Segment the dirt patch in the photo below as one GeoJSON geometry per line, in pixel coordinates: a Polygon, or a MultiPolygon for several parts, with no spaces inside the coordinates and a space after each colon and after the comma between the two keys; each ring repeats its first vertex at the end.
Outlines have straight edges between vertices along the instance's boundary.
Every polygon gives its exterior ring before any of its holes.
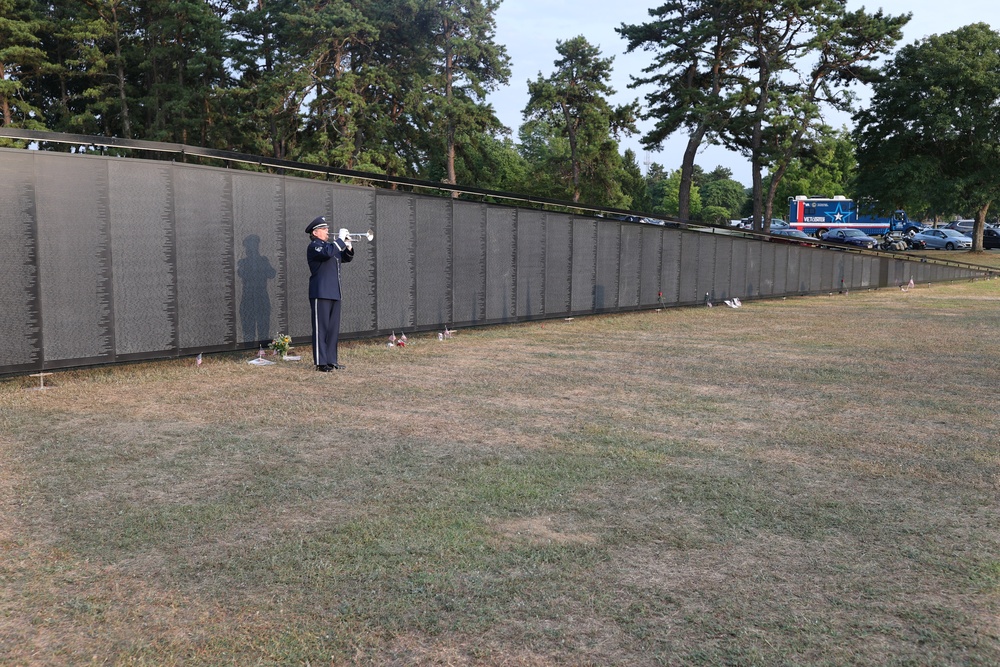
{"type": "Polygon", "coordinates": [[[496,522],[493,527],[498,536],[505,541],[538,545],[553,544],[562,545],[585,544],[595,544],[600,540],[596,534],[570,530],[566,530],[566,521],[554,516],[542,516],[529,518],[496,522]]]}

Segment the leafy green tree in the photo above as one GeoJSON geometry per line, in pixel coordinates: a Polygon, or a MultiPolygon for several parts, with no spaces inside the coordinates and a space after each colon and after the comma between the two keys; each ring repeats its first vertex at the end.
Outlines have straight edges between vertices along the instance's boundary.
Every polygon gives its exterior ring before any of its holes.
{"type": "Polygon", "coordinates": [[[767,227],[776,190],[791,160],[801,154],[817,136],[824,108],[848,109],[852,100],[850,84],[875,79],[871,63],[890,50],[909,16],[894,17],[848,10],[842,0],[673,0],[650,12],[657,20],[641,26],[624,26],[618,31],[629,40],[629,50],[640,47],[660,52],[649,71],[652,75],[635,83],[654,83],[660,88],[648,97],[650,112],[663,118],[656,131],[645,138],[652,146],[681,127],[689,128],[689,140],[684,183],[698,147],[706,138],[719,141],[751,158],[755,226],[767,227]],[[771,168],[770,190],[763,192],[763,169],[771,168]]]}
{"type": "Polygon", "coordinates": [[[709,180],[700,190],[702,204],[707,208],[720,209],[725,212],[724,219],[729,220],[739,218],[744,204],[747,199],[746,188],[740,183],[730,178],[709,180]]]}
{"type": "Polygon", "coordinates": [[[649,167],[645,179],[647,192],[651,205],[651,212],[658,215],[667,215],[662,204],[666,190],[666,185],[669,174],[661,164],[654,162],[649,167]]]}
{"type": "Polygon", "coordinates": [[[46,128],[54,131],[115,136],[131,138],[133,134],[132,109],[138,107],[137,84],[143,76],[140,68],[146,57],[137,40],[140,30],[136,5],[122,0],[65,0],[48,6],[46,12],[47,33],[42,43],[49,62],[36,92],[44,98],[43,107],[46,128]]]}
{"type": "MultiPolygon", "coordinates": [[[[679,217],[681,170],[674,170],[668,175],[663,184],[663,194],[660,204],[663,214],[673,217],[679,217]]],[[[697,186],[692,186],[690,192],[690,218],[680,218],[684,220],[698,220],[702,210],[702,201],[700,190],[697,186]]]]}
{"type": "Polygon", "coordinates": [[[638,163],[636,153],[631,149],[626,149],[622,159],[622,166],[620,179],[623,194],[627,200],[624,207],[637,212],[652,212],[652,203],[646,183],[638,163]]]}
{"type": "Polygon", "coordinates": [[[703,175],[703,180],[702,185],[703,185],[709,182],[720,180],[729,180],[733,179],[733,173],[731,169],[720,165],[706,174],[703,175]]]}
{"type": "Polygon", "coordinates": [[[642,137],[644,147],[657,151],[666,139],[680,129],[685,127],[689,137],[682,161],[678,213],[684,219],[690,218],[690,200],[697,152],[704,140],[718,135],[727,125],[734,102],[730,97],[732,89],[738,89],[740,48],[743,39],[739,3],[714,0],[670,0],[648,12],[653,20],[645,24],[631,25],[622,24],[616,31],[628,42],[627,53],[639,49],[656,52],[653,63],[643,70],[649,76],[633,77],[630,86],[654,85],[656,90],[646,95],[647,109],[642,118],[655,120],[654,128],[642,137]]]}
{"type": "Polygon", "coordinates": [[[95,32],[100,35],[101,52],[105,57],[97,71],[98,76],[105,75],[94,86],[96,93],[95,107],[102,120],[101,125],[105,134],[131,138],[133,133],[129,87],[129,56],[134,55],[136,50],[133,43],[135,15],[134,7],[125,0],[95,0],[91,6],[95,16],[95,32]]]}
{"type": "Polygon", "coordinates": [[[858,148],[858,192],[882,203],[926,202],[931,210],[940,213],[975,213],[973,252],[982,250],[982,234],[991,203],[1000,195],[1000,61],[1000,35],[985,23],[976,23],[942,35],[935,35],[901,49],[887,67],[884,76],[875,86],[870,107],[856,114],[855,138],[858,148]]]}
{"type": "Polygon", "coordinates": [[[693,186],[700,188],[707,182],[706,179],[707,175],[704,169],[699,165],[695,164],[692,168],[691,172],[691,181],[693,186]]]}
{"type": "MultiPolygon", "coordinates": [[[[530,192],[528,175],[529,169],[528,163],[519,152],[518,148],[510,138],[487,133],[470,136],[461,146],[461,159],[456,161],[456,176],[459,183],[472,184],[480,188],[508,192],[530,192]]],[[[446,165],[439,155],[431,155],[429,161],[427,170],[420,175],[432,181],[442,181],[447,178],[446,165]]]]}
{"type": "MultiPolygon", "coordinates": [[[[292,28],[298,32],[296,43],[297,59],[305,65],[310,84],[303,92],[304,111],[303,138],[300,158],[310,162],[385,173],[407,173],[416,156],[401,157],[372,147],[366,136],[374,122],[383,120],[388,107],[398,109],[406,95],[403,82],[396,88],[383,54],[387,27],[371,3],[365,0],[352,3],[337,0],[327,3],[301,6],[292,18],[292,28]]],[[[402,44],[418,44],[423,37],[404,32],[402,44]]],[[[408,51],[396,61],[400,69],[408,67],[412,60],[408,51]]],[[[402,24],[412,25],[412,20],[401,17],[402,24]]]]}
{"type": "Polygon", "coordinates": [[[514,143],[509,137],[499,137],[483,134],[475,144],[481,157],[466,182],[473,183],[483,188],[506,192],[523,192],[528,178],[528,167],[514,143]]]}
{"type": "Polygon", "coordinates": [[[754,78],[742,96],[750,101],[736,122],[731,123],[728,143],[750,157],[752,171],[755,227],[766,229],[769,225],[776,191],[792,159],[808,151],[819,135],[824,107],[848,111],[854,98],[849,85],[874,81],[878,74],[870,64],[891,51],[910,15],[886,16],[880,11],[869,15],[863,8],[849,13],[841,0],[746,0],[742,14],[746,20],[747,52],[753,55],[754,78]],[[771,167],[769,188],[764,192],[762,174],[763,167],[771,167]]]}
{"type": "MultiPolygon", "coordinates": [[[[857,163],[855,156],[854,143],[848,130],[834,131],[824,127],[816,142],[810,144],[807,151],[790,161],[783,178],[775,191],[775,203],[782,205],[790,198],[801,195],[832,197],[838,195],[853,194],[853,182],[857,163]]],[[[770,177],[764,183],[770,188],[770,177]]]]}
{"type": "Polygon", "coordinates": [[[583,193],[588,191],[588,202],[619,206],[624,200],[619,185],[613,178],[621,164],[617,141],[619,134],[634,132],[638,102],[613,108],[606,99],[615,92],[609,83],[613,58],[601,58],[599,49],[580,36],[564,42],[558,40],[556,48],[561,57],[555,61],[556,70],[548,79],[539,74],[537,80],[528,82],[529,100],[524,110],[525,121],[542,121],[566,139],[569,151],[565,159],[549,163],[549,167],[557,171],[567,183],[572,201],[579,202],[583,193]]]}
{"type": "Polygon", "coordinates": [[[713,225],[727,225],[730,220],[734,219],[729,209],[725,207],[715,206],[710,206],[706,205],[701,210],[699,216],[701,221],[713,225]]]}
{"type": "Polygon", "coordinates": [[[519,130],[518,150],[528,169],[528,179],[525,184],[524,193],[552,199],[570,199],[570,194],[564,175],[564,167],[568,162],[570,153],[568,140],[551,124],[545,120],[531,120],[522,124],[519,130]]]}

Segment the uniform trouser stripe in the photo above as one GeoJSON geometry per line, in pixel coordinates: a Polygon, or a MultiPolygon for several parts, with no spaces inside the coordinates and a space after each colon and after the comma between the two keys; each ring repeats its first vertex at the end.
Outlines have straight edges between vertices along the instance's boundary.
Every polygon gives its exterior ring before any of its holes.
{"type": "Polygon", "coordinates": [[[312,335],[311,339],[313,354],[314,365],[320,366],[319,357],[320,352],[319,345],[319,332],[318,309],[318,299],[310,299],[312,308],[311,307],[312,313],[312,335]]]}

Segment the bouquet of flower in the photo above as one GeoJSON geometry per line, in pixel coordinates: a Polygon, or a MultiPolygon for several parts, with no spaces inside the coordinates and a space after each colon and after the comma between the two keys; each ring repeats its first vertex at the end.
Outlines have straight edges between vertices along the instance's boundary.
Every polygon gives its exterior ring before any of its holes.
{"type": "Polygon", "coordinates": [[[276,354],[283,357],[288,354],[288,353],[291,348],[291,337],[288,335],[278,334],[271,342],[268,347],[276,354]]]}

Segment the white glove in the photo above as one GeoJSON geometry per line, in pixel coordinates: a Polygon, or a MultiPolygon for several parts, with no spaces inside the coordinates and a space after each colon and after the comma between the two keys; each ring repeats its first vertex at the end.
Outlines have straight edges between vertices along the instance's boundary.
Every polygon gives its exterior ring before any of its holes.
{"type": "Polygon", "coordinates": [[[349,241],[349,230],[346,228],[341,228],[338,233],[338,237],[343,241],[349,241]]]}

